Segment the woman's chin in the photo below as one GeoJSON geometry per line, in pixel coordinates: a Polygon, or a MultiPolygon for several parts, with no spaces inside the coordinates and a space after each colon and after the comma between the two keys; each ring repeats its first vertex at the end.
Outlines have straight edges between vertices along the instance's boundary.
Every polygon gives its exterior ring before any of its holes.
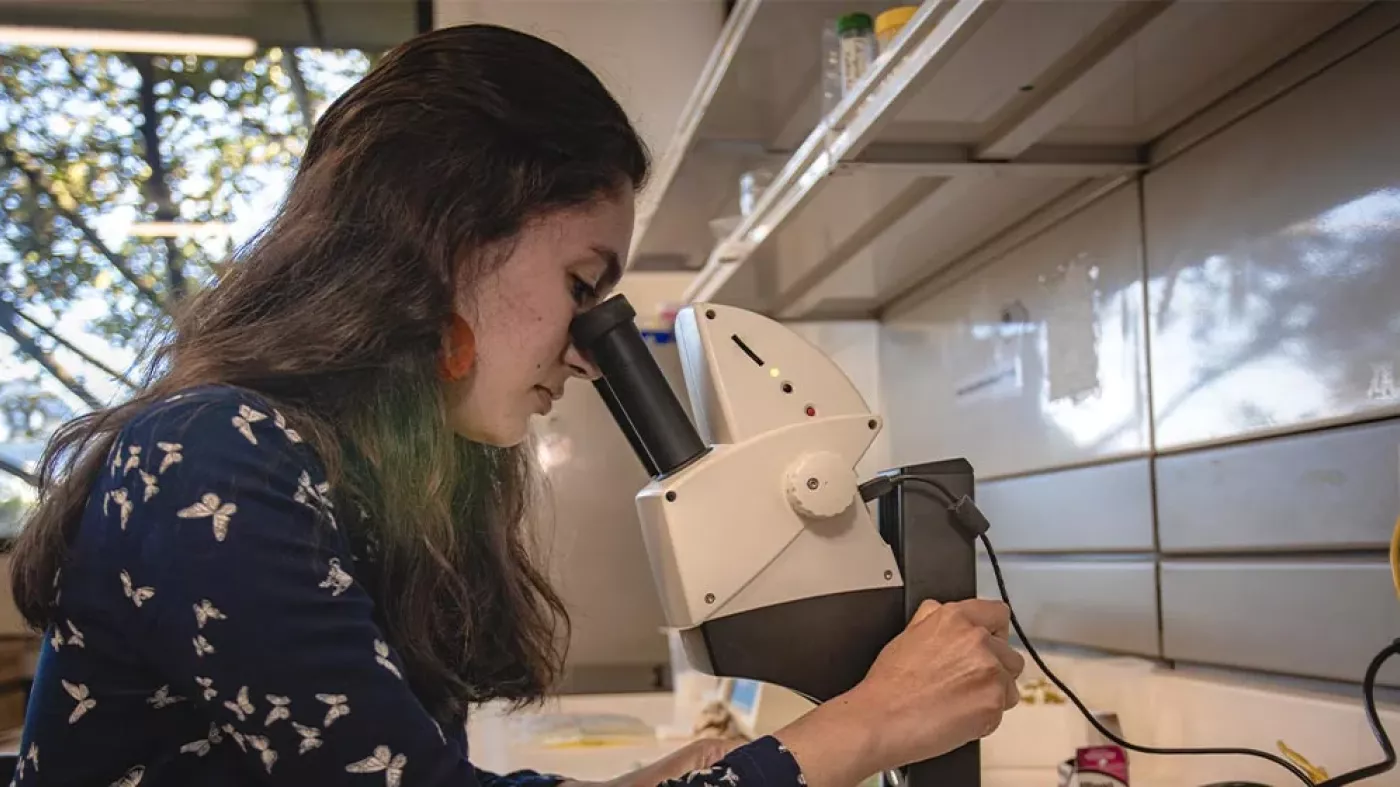
{"type": "Polygon", "coordinates": [[[487,424],[479,423],[454,423],[451,428],[460,436],[473,442],[500,448],[511,448],[519,446],[527,439],[529,432],[529,413],[516,418],[503,418],[499,421],[487,424]]]}

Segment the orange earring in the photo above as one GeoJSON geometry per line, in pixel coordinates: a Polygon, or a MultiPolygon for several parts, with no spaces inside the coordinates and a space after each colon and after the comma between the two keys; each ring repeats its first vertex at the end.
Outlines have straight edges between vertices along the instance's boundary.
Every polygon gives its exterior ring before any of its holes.
{"type": "Polygon", "coordinates": [[[475,357],[475,336],[470,326],[462,317],[454,314],[444,340],[444,349],[438,365],[439,376],[445,381],[455,381],[464,378],[472,367],[475,357]]]}

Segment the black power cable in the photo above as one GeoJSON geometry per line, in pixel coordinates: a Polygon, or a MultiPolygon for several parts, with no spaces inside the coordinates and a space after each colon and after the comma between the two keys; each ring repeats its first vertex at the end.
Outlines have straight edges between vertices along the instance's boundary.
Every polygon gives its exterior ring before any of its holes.
{"type": "Polygon", "coordinates": [[[1316,784],[1302,769],[1279,755],[1251,748],[1172,748],[1143,746],[1129,742],[1105,727],[1070,688],[1048,667],[1026,634],[1014,612],[996,554],[986,534],[990,524],[969,496],[955,496],[946,486],[935,479],[915,475],[893,474],[877,477],[861,485],[862,499],[866,501],[888,494],[897,485],[912,481],[929,487],[942,498],[957,525],[971,538],[979,539],[984,547],[993,570],[1002,600],[1007,604],[1012,628],[1035,663],[1049,680],[1070,700],[1096,730],[1108,740],[1126,749],[1152,755],[1230,755],[1262,758],[1287,770],[1309,787],[1339,787],[1379,775],[1392,769],[1396,763],[1396,752],[1379,718],[1374,695],[1377,675],[1383,663],[1394,655],[1400,655],[1400,638],[1375,655],[1363,679],[1365,708],[1372,731],[1384,754],[1384,759],[1374,765],[1363,767],[1316,784]]]}

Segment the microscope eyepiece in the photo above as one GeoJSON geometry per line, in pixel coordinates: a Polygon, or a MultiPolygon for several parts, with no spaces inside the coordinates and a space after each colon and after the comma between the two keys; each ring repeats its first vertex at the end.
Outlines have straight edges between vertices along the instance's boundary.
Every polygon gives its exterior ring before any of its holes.
{"type": "Polygon", "coordinates": [[[594,385],[649,474],[655,478],[672,473],[706,452],[706,447],[656,362],[635,324],[636,312],[623,295],[617,295],[576,317],[570,325],[571,338],[575,346],[602,374],[594,385]]]}

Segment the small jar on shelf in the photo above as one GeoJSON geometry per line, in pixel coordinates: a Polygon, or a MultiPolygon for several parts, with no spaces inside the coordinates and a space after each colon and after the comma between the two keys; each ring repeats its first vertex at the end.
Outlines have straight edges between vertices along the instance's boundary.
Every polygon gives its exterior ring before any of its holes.
{"type": "Polygon", "coordinates": [[[840,72],[843,95],[849,94],[869,70],[875,61],[877,45],[872,17],[865,13],[856,12],[844,15],[837,20],[836,30],[840,49],[840,72]]]}
{"type": "Polygon", "coordinates": [[[879,54],[885,53],[892,45],[905,25],[909,22],[918,10],[918,6],[907,5],[890,8],[877,15],[874,22],[874,32],[877,42],[879,54]]]}

